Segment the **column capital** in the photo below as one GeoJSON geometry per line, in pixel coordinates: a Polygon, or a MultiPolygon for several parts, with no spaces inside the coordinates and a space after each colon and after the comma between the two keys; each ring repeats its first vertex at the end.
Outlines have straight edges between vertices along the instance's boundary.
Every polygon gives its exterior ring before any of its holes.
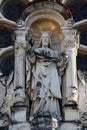
{"type": "Polygon", "coordinates": [[[64,35],[64,39],[63,42],[65,49],[66,49],[70,50],[74,48],[77,49],[79,48],[79,33],[75,28],[74,30],[73,26],[64,26],[63,28],[62,26],[62,31],[64,35]]]}
{"type": "Polygon", "coordinates": [[[25,25],[25,22],[21,20],[18,20],[16,25],[15,34],[15,49],[20,49],[18,48],[25,49],[27,48],[27,39],[26,39],[28,32],[28,30],[25,25]]]}

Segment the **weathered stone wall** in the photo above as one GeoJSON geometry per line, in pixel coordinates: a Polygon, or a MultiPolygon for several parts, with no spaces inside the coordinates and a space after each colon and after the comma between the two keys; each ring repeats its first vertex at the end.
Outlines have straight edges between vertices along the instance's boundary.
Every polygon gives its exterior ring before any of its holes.
{"type": "MultiPolygon", "coordinates": [[[[80,100],[81,94],[84,94],[84,98],[85,102],[81,103],[86,106],[86,93],[87,94],[86,82],[87,73],[82,73],[78,71],[78,79],[77,76],[77,70],[79,69],[82,71],[87,71],[87,52],[86,47],[87,43],[86,36],[86,30],[85,33],[82,27],[83,23],[86,29],[86,25],[83,21],[82,24],[77,23],[77,26],[73,26],[76,24],[73,22],[76,21],[82,20],[81,14],[76,18],[76,12],[73,12],[73,8],[75,10],[76,6],[69,6],[70,1],[66,1],[62,0],[62,2],[68,5],[71,10],[74,17],[74,21],[73,20],[70,13],[68,8],[61,4],[56,1],[41,1],[28,5],[30,1],[28,0],[16,0],[18,1],[10,0],[4,1],[0,0],[1,5],[0,24],[0,130],[30,130],[52,130],[50,129],[58,130],[56,129],[63,130],[68,130],[66,129],[73,130],[82,130],[87,128],[87,124],[86,122],[87,118],[85,115],[87,114],[85,106],[82,112],[82,106],[79,110],[79,103],[81,104],[80,100]],[[33,49],[41,47],[40,43],[41,39],[40,38],[41,34],[38,34],[39,29],[43,29],[39,31],[46,31],[50,32],[52,31],[56,32],[56,30],[61,34],[56,37],[58,35],[54,33],[49,33],[51,38],[54,38],[50,47],[51,51],[55,51],[56,50],[60,52],[64,51],[65,52],[59,56],[61,63],[62,64],[58,63],[59,67],[58,71],[60,75],[59,79],[61,84],[62,90],[61,88],[62,94],[62,99],[59,99],[59,103],[61,110],[62,119],[60,120],[51,116],[45,115],[50,113],[44,113],[39,116],[37,114],[31,124],[29,118],[30,117],[31,105],[32,99],[31,101],[28,95],[32,95],[32,91],[28,88],[32,81],[30,77],[33,72],[30,72],[32,67],[30,66],[30,61],[32,62],[32,66],[35,59],[32,61],[33,53],[32,54],[33,49]],[[37,30],[31,30],[35,28],[34,23],[42,19],[48,20],[48,24],[44,27],[41,23],[37,30]],[[79,43],[78,31],[82,31],[80,41],[79,43]],[[83,44],[85,49],[81,49],[79,45],[80,43],[83,44]],[[26,60],[27,54],[31,55],[29,61],[26,60]],[[50,25],[52,30],[53,26],[55,29],[50,31],[45,29],[48,29],[50,25]],[[66,62],[65,54],[69,57],[69,61],[66,62]],[[21,12],[22,13],[21,17],[24,21],[19,20],[21,12]],[[36,42],[38,44],[33,46],[36,42]],[[34,37],[35,35],[40,37],[34,37]],[[26,85],[26,80],[28,81],[26,85]],[[32,31],[32,36],[31,34],[32,31]]],[[[43,55],[49,56],[45,50],[43,55]]],[[[85,7],[86,3],[84,2],[81,7],[85,7]]],[[[83,14],[83,19],[86,18],[87,15],[83,14]]],[[[56,92],[55,87],[50,89],[56,92]]],[[[53,69],[53,67],[49,70],[51,71],[55,68],[55,64],[53,69]]],[[[51,56],[48,61],[52,61],[51,56]]],[[[45,84],[49,82],[49,77],[45,84]]],[[[44,73],[41,77],[45,77],[44,73]]],[[[51,74],[53,79],[54,75],[51,74]]],[[[38,79],[40,78],[36,75],[38,79]]],[[[56,75],[55,81],[57,77],[56,75]]],[[[40,91],[36,91],[36,93],[40,91]]],[[[76,4],[79,5],[79,3],[76,4]]],[[[54,96],[55,98],[55,93],[54,96]]]]}

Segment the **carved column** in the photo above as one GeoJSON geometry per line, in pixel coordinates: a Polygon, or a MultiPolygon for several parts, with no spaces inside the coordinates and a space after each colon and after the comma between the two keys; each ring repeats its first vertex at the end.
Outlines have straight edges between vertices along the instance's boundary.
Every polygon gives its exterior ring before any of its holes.
{"type": "MultiPolygon", "coordinates": [[[[77,29],[76,31],[73,27],[73,24],[71,20],[69,20],[62,29],[63,32],[65,37],[63,42],[65,50],[65,52],[69,57],[69,62],[64,76],[64,80],[63,83],[64,81],[63,92],[63,98],[64,114],[64,118],[65,122],[71,122],[73,123],[77,121],[78,120],[79,122],[79,118],[78,103],[78,91],[77,76],[77,68],[76,61],[77,51],[79,46],[78,45],[78,40],[77,29]]],[[[73,124],[71,129],[73,130],[74,128],[78,128],[76,124],[73,124]],[[73,126],[74,125],[76,126],[73,126]]],[[[66,130],[67,129],[67,125],[66,124],[66,129],[64,127],[64,130],[66,130]]]]}
{"type": "Polygon", "coordinates": [[[77,31],[71,27],[64,27],[63,30],[63,32],[65,36],[65,38],[63,42],[64,42],[64,48],[65,52],[69,57],[69,61],[66,72],[65,77],[66,81],[64,82],[66,82],[65,91],[66,99],[65,104],[67,105],[71,104],[72,105],[77,105],[78,101],[78,93],[77,78],[77,71],[76,58],[77,54],[78,44],[76,40],[76,35],[77,31]]]}
{"type": "MultiPolygon", "coordinates": [[[[27,32],[26,28],[23,27],[23,25],[18,25],[22,23],[18,23],[17,28],[15,31],[16,36],[15,45],[15,76],[14,78],[15,82],[14,80],[15,94],[16,99],[15,97],[15,103],[20,103],[18,102],[23,103],[25,102],[25,56],[26,42],[27,44],[26,37],[27,32]]],[[[20,20],[19,22],[21,22],[20,20]]]]}
{"type": "Polygon", "coordinates": [[[27,110],[26,103],[25,88],[25,74],[26,76],[25,71],[25,56],[26,42],[27,44],[26,38],[27,30],[24,25],[24,22],[23,21],[19,21],[17,24],[17,27],[15,31],[16,38],[15,43],[15,66],[14,81],[14,87],[15,99],[14,103],[15,102],[13,107],[12,108],[12,115],[13,121],[16,120],[14,121],[21,122],[26,121],[26,114],[27,110]]]}

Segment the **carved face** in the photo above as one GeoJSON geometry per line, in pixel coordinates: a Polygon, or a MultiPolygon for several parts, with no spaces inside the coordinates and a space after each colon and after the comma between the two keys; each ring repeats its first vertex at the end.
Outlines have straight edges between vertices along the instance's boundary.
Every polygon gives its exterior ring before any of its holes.
{"type": "Polygon", "coordinates": [[[43,47],[47,47],[49,43],[49,34],[47,33],[43,33],[41,37],[42,45],[43,47]]]}
{"type": "Polygon", "coordinates": [[[49,39],[47,38],[49,37],[43,37],[42,40],[42,46],[48,46],[49,39]]]}

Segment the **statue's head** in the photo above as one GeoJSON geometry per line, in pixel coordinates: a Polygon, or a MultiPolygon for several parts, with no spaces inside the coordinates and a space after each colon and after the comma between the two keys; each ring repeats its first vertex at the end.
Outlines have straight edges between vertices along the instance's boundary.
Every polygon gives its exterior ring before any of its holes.
{"type": "Polygon", "coordinates": [[[41,41],[41,45],[42,47],[46,47],[50,46],[51,42],[51,40],[50,36],[48,32],[43,32],[41,36],[40,43],[41,41]]]}

